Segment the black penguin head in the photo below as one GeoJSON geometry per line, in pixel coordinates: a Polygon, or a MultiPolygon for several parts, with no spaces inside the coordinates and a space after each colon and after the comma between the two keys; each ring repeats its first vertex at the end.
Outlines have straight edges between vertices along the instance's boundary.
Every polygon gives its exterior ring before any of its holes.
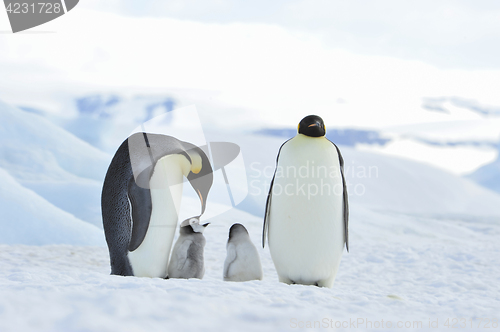
{"type": "Polygon", "coordinates": [[[245,234],[248,235],[248,231],[247,230],[242,224],[236,223],[232,225],[229,231],[229,237],[228,241],[229,241],[234,237],[241,234],[245,234]]]}
{"type": "Polygon", "coordinates": [[[310,115],[303,118],[300,122],[298,126],[298,133],[311,137],[323,137],[326,133],[326,129],[322,118],[318,116],[314,115],[310,115]]]}
{"type": "Polygon", "coordinates": [[[180,234],[185,235],[195,233],[202,233],[209,224],[210,223],[207,223],[200,225],[199,217],[193,217],[185,220],[180,224],[180,234]]]}

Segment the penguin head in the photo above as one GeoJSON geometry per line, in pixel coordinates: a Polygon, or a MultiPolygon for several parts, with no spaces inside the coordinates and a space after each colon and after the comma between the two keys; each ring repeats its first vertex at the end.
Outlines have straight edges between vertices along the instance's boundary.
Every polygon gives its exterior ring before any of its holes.
{"type": "Polygon", "coordinates": [[[207,201],[207,197],[213,183],[213,170],[209,159],[206,154],[202,148],[191,145],[191,148],[187,151],[188,155],[193,156],[198,156],[201,162],[197,166],[196,173],[193,168],[187,177],[187,178],[195,191],[197,193],[201,203],[201,214],[203,214],[206,208],[207,201]]]}
{"type": "Polygon", "coordinates": [[[298,133],[311,137],[321,137],[326,135],[326,129],[322,118],[316,115],[310,115],[303,118],[300,122],[298,126],[298,133]]]}
{"type": "Polygon", "coordinates": [[[233,238],[240,235],[244,235],[248,236],[248,231],[242,224],[236,223],[232,225],[229,231],[229,237],[228,241],[229,241],[233,238]]]}
{"type": "Polygon", "coordinates": [[[207,223],[200,225],[199,217],[194,217],[184,220],[180,225],[180,233],[185,235],[187,234],[198,233],[202,233],[209,224],[210,223],[207,223]]]}

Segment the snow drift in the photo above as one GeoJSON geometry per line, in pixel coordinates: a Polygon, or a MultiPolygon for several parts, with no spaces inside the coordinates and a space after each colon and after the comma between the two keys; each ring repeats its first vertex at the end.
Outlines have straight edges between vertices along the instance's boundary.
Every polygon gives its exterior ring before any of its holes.
{"type": "Polygon", "coordinates": [[[99,228],[78,219],[72,215],[58,208],[39,196],[34,192],[21,186],[17,181],[4,170],[0,168],[0,210],[2,214],[0,221],[0,243],[11,244],[27,244],[34,245],[57,244],[90,245],[104,245],[104,234],[99,228]]]}
{"type": "Polygon", "coordinates": [[[39,115],[26,112],[8,105],[0,101],[0,166],[12,176],[23,186],[32,190],[53,204],[83,220],[100,226],[100,207],[97,205],[105,173],[111,157],[78,138],[39,115]]]}

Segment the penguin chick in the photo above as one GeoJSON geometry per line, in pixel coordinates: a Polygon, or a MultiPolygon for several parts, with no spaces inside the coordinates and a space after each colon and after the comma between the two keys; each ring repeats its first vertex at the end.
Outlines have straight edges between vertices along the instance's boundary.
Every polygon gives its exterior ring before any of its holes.
{"type": "Polygon", "coordinates": [[[191,278],[195,278],[202,279],[205,271],[204,264],[204,248],[206,241],[203,235],[203,232],[209,223],[200,225],[198,217],[193,217],[183,221],[180,226],[180,235],[174,246],[170,262],[168,268],[168,278],[182,278],[186,279],[191,278]]]}
{"type": "Polygon", "coordinates": [[[239,281],[262,280],[263,276],[262,268],[259,256],[256,248],[253,243],[252,243],[247,230],[243,225],[236,223],[230,228],[228,241],[226,246],[227,252],[227,256],[224,264],[223,277],[224,281],[239,281]]]}

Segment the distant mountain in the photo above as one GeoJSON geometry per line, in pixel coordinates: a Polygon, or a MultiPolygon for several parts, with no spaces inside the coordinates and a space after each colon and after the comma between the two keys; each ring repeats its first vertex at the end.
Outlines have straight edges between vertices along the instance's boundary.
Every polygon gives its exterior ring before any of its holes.
{"type": "Polygon", "coordinates": [[[75,98],[74,102],[77,112],[77,116],[60,122],[64,128],[81,139],[106,152],[113,153],[121,143],[130,133],[134,128],[158,115],[172,111],[176,103],[173,98],[166,96],[136,96],[129,98],[113,94],[108,95],[104,94],[97,94],[75,98]]]}
{"type": "Polygon", "coordinates": [[[500,193],[500,141],[497,146],[499,153],[499,157],[493,162],[480,168],[471,174],[467,176],[470,179],[485,187],[500,193]]]}
{"type": "Polygon", "coordinates": [[[445,104],[449,103],[454,106],[470,110],[472,112],[488,117],[496,117],[500,116],[500,107],[496,106],[484,105],[475,100],[471,99],[467,99],[458,97],[435,97],[433,98],[423,98],[423,102],[422,107],[430,111],[434,111],[446,113],[450,113],[445,104]]]}
{"type": "MultiPolygon", "coordinates": [[[[455,138],[441,139],[430,137],[424,134],[412,133],[399,133],[395,135],[390,130],[386,133],[373,130],[347,129],[328,129],[326,137],[334,143],[346,146],[355,147],[358,145],[367,145],[384,146],[401,138],[410,139],[432,146],[450,147],[465,146],[471,146],[480,148],[485,147],[496,147],[496,142],[480,139],[476,140],[458,139],[455,138]]],[[[275,128],[269,128],[255,131],[256,134],[268,135],[277,137],[290,138],[297,134],[297,129],[287,128],[273,129],[275,128]]]]}
{"type": "Polygon", "coordinates": [[[100,181],[105,175],[101,172],[106,169],[110,156],[79,139],[40,115],[24,112],[17,108],[8,105],[0,101],[0,167],[5,169],[16,178],[22,180],[38,180],[42,179],[53,180],[59,180],[90,179],[100,181]]]}
{"type": "MultiPolygon", "coordinates": [[[[378,145],[382,146],[391,141],[391,138],[384,137],[381,133],[371,130],[345,129],[328,129],[326,136],[328,139],[337,144],[354,147],[358,144],[378,145]]],[[[255,134],[267,135],[279,137],[290,138],[296,135],[298,129],[286,128],[277,129],[271,128],[256,131],[255,134]]]]}
{"type": "MultiPolygon", "coordinates": [[[[500,193],[500,115],[500,108],[480,106],[472,101],[458,98],[438,98],[438,102],[453,102],[457,107],[460,102],[463,107],[467,107],[471,110],[484,116],[478,119],[443,122],[439,123],[419,124],[389,128],[384,132],[395,139],[391,143],[411,142],[409,141],[420,143],[422,151],[425,147],[429,149],[440,148],[443,153],[455,151],[456,155],[469,162],[471,158],[478,157],[481,153],[489,155],[487,164],[467,175],[467,178],[474,181],[482,186],[500,193]],[[491,153],[498,155],[492,162],[491,153]]],[[[399,144],[401,149],[404,144],[399,144]]]]}
{"type": "Polygon", "coordinates": [[[0,101],[0,167],[16,180],[18,184],[26,189],[30,189],[45,200],[80,219],[101,227],[100,206],[99,202],[102,184],[111,156],[83,141],[41,116],[33,113],[29,113],[8,105],[0,101]]]}
{"type": "MultiPolygon", "coordinates": [[[[0,243],[7,244],[45,245],[50,244],[95,245],[105,245],[104,235],[101,229],[77,218],[71,214],[55,206],[34,192],[22,186],[7,172],[0,168],[0,210],[2,214],[0,221],[0,243]]],[[[74,199],[78,199],[78,193],[74,187],[72,195],[74,199]]]]}

